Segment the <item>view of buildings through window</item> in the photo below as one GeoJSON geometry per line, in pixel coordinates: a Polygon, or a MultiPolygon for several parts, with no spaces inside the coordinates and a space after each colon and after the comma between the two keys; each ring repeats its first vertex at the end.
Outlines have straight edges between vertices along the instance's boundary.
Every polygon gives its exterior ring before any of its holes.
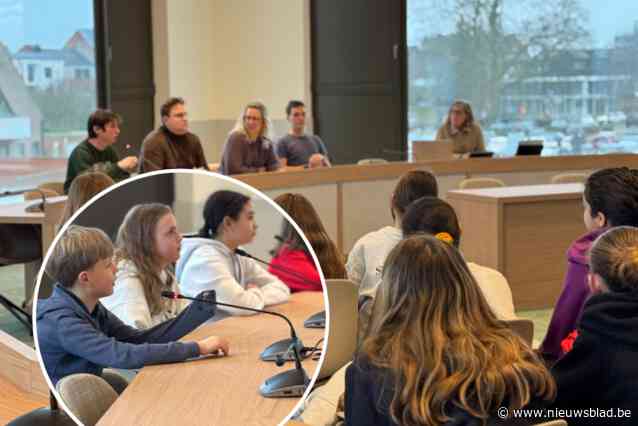
{"type": "MultiPolygon", "coordinates": [[[[539,139],[544,143],[543,155],[580,154],[638,151],[638,1],[618,0],[605,5],[595,0],[407,0],[408,10],[408,140],[432,140],[454,99],[464,99],[470,102],[483,129],[488,149],[502,156],[513,155],[520,140],[539,139]]],[[[65,0],[63,8],[59,3],[34,0],[0,0],[0,180],[0,191],[32,187],[43,181],[63,181],[67,157],[75,145],[86,137],[86,117],[96,106],[95,36],[93,29],[93,2],[82,0],[65,0]]]]}
{"type": "Polygon", "coordinates": [[[86,135],[86,119],[97,103],[95,59],[95,38],[93,28],[93,2],[82,0],[65,0],[63,8],[59,2],[45,2],[33,0],[0,0],[0,164],[0,191],[33,187],[42,182],[64,180],[67,159],[71,151],[86,135]]]}
{"type": "Polygon", "coordinates": [[[638,151],[638,3],[633,0],[618,0],[605,4],[592,0],[517,0],[408,0],[408,94],[409,140],[433,140],[454,99],[468,100],[484,132],[487,148],[501,156],[513,155],[520,140],[543,140],[543,155],[564,155],[638,151]]]}

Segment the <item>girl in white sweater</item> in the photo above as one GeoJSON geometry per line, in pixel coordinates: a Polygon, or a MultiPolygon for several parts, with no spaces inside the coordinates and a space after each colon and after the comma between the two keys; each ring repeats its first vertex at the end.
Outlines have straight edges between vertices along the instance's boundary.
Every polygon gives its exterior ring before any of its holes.
{"type": "MultiPolygon", "coordinates": [[[[287,301],[290,296],[290,289],[275,276],[269,273],[252,259],[238,256],[234,251],[240,246],[252,242],[256,234],[255,214],[249,197],[233,191],[222,190],[214,193],[206,201],[203,213],[205,223],[199,232],[198,237],[188,238],[183,241],[179,260],[176,269],[176,274],[185,295],[194,296],[204,290],[216,290],[217,301],[258,309],[287,301]]],[[[219,307],[214,319],[218,320],[228,315],[249,315],[253,312],[233,308],[219,307]]]]}
{"type": "Polygon", "coordinates": [[[177,316],[186,305],[182,300],[174,300],[161,297],[161,292],[165,290],[179,292],[179,286],[170,270],[170,266],[176,262],[179,256],[182,238],[177,229],[176,220],[169,206],[158,203],[135,205],[127,214],[118,231],[115,254],[117,267],[116,279],[113,294],[100,300],[102,304],[128,325],[141,329],[146,329],[177,316]]]}

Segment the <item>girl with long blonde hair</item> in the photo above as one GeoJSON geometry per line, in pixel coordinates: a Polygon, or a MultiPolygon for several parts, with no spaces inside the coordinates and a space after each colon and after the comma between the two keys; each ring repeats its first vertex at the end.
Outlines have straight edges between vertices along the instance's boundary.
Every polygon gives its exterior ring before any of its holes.
{"type": "Polygon", "coordinates": [[[178,231],[175,217],[170,207],[159,203],[135,205],[127,214],[118,231],[116,243],[115,260],[117,267],[114,294],[101,300],[102,304],[127,324],[140,329],[146,329],[179,315],[185,304],[178,300],[161,298],[161,291],[172,291],[179,292],[179,286],[171,270],[172,266],[179,258],[182,237],[178,231]]]}
{"type": "Polygon", "coordinates": [[[380,320],[372,325],[373,331],[363,343],[361,351],[346,373],[346,423],[350,425],[388,424],[415,425],[471,424],[487,424],[488,420],[495,419],[498,407],[507,407],[509,411],[554,398],[555,382],[541,360],[521,339],[495,317],[461,255],[455,247],[432,236],[418,235],[403,240],[390,253],[383,267],[381,290],[383,294],[380,320]]]}

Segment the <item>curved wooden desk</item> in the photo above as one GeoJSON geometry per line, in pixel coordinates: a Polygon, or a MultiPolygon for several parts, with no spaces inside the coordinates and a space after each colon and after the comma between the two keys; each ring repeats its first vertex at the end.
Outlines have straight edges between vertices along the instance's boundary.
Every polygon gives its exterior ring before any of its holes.
{"type": "Polygon", "coordinates": [[[430,171],[436,175],[439,186],[439,195],[444,198],[449,190],[457,189],[461,181],[468,177],[493,177],[503,180],[508,186],[549,184],[554,175],[568,171],[575,172],[590,172],[595,169],[624,166],[638,168],[638,154],[610,154],[603,155],[544,157],[481,158],[422,162],[397,162],[369,165],[345,165],[328,168],[285,172],[238,175],[234,177],[264,192],[272,198],[285,192],[298,192],[308,197],[317,210],[328,232],[341,250],[348,253],[356,240],[366,233],[392,223],[390,212],[390,198],[399,177],[408,171],[417,169],[430,171]]]}
{"type": "MultiPolygon", "coordinates": [[[[144,367],[97,425],[99,426],[150,425],[276,425],[286,417],[298,402],[297,398],[274,399],[262,397],[258,391],[260,384],[270,376],[294,367],[290,362],[279,368],[274,363],[261,361],[258,357],[262,349],[275,341],[289,337],[289,328],[281,318],[263,314],[245,317],[230,317],[211,324],[204,324],[184,339],[195,339],[213,335],[225,337],[231,342],[231,356],[190,362],[144,367]]],[[[302,322],[312,314],[324,309],[323,293],[315,292],[293,293],[290,302],[268,308],[288,316],[306,346],[312,346],[325,335],[323,329],[305,329],[302,322]]],[[[318,362],[308,359],[302,364],[311,378],[319,366],[318,362]]]]}

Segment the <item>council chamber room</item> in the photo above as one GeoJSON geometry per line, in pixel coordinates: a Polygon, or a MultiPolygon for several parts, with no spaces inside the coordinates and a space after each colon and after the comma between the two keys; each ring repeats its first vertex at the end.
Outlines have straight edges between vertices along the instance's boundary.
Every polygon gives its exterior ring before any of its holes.
{"type": "MultiPolygon", "coordinates": [[[[301,210],[299,224],[312,244],[312,232],[335,247],[327,256],[316,254],[326,279],[341,281],[327,285],[330,331],[323,365],[307,399],[291,413],[290,424],[482,424],[507,424],[522,409],[546,410],[518,424],[629,424],[636,405],[636,340],[622,331],[638,324],[638,258],[634,235],[638,220],[638,5],[629,0],[618,0],[610,6],[587,0],[520,1],[336,0],[283,1],[69,0],[62,9],[53,3],[13,0],[0,5],[0,264],[0,421],[21,426],[38,414],[52,423],[65,419],[41,372],[32,333],[35,282],[43,259],[65,219],[91,197],[75,201],[83,176],[96,172],[107,175],[108,185],[159,169],[204,169],[236,178],[274,199],[285,194],[301,195],[312,208],[301,210]],[[477,392],[502,385],[504,392],[477,392]],[[321,222],[321,233],[310,225],[321,222]]],[[[189,390],[182,408],[207,410],[197,405],[197,390],[189,390]]],[[[129,424],[159,421],[142,413],[129,424]]],[[[108,419],[108,403],[97,416],[108,419]]],[[[101,214],[116,219],[106,207],[101,214]]]]}

